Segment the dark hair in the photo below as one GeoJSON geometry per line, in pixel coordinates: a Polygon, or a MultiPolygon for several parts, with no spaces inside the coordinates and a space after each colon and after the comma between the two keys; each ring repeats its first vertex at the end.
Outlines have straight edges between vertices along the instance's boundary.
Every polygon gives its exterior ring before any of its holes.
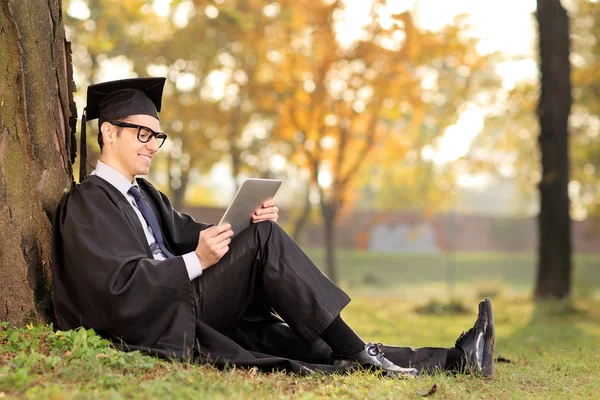
{"type": "MultiPolygon", "coordinates": [[[[100,116],[98,120],[98,131],[97,140],[100,148],[100,152],[102,152],[103,146],[104,145],[102,135],[101,127],[104,122],[126,122],[128,119],[128,117],[122,117],[114,119],[110,121],[105,118],[106,117],[100,116]]],[[[117,136],[119,135],[122,129],[122,128],[117,127],[117,136]]]]}

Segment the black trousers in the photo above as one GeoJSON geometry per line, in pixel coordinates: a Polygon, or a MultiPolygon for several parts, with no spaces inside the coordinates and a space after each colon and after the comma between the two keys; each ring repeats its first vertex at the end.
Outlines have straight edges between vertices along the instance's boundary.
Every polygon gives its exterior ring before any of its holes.
{"type": "MultiPolygon", "coordinates": [[[[332,350],[318,337],[350,301],[349,297],[319,270],[303,251],[275,222],[262,222],[253,225],[234,237],[227,254],[215,265],[203,271],[202,275],[194,281],[196,295],[197,319],[228,336],[248,350],[308,362],[322,364],[326,363],[332,350]],[[270,310],[275,311],[283,320],[272,314],[270,310]]],[[[411,366],[423,370],[444,369],[448,349],[434,348],[413,349],[409,347],[385,346],[386,357],[398,365],[406,367],[411,366]]]]}
{"type": "Polygon", "coordinates": [[[240,233],[233,239],[228,252],[217,264],[203,271],[202,275],[195,281],[197,285],[197,316],[205,323],[223,334],[228,335],[240,319],[255,301],[259,297],[275,310],[303,340],[310,341],[316,339],[350,301],[349,297],[319,270],[290,237],[275,223],[268,221],[255,224],[240,233]]]}

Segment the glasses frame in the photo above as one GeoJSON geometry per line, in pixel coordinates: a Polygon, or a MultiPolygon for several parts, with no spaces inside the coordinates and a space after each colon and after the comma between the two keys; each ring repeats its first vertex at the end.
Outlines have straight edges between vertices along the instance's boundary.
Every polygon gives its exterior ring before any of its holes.
{"type": "Polygon", "coordinates": [[[109,122],[113,125],[123,128],[132,128],[137,129],[137,140],[142,143],[148,143],[154,136],[156,139],[160,149],[168,137],[165,133],[161,132],[157,132],[146,126],[124,122],[116,121],[114,122],[109,122]],[[146,129],[151,133],[147,140],[143,141],[140,137],[141,131],[142,129],[146,129]]]}

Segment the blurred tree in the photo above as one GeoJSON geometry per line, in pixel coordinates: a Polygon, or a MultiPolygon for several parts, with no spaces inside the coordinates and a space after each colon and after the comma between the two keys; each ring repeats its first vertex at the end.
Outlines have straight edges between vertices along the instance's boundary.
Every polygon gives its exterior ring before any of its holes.
{"type": "Polygon", "coordinates": [[[392,16],[384,1],[374,1],[368,4],[368,19],[353,40],[344,39],[337,30],[345,23],[344,16],[350,3],[334,2],[298,2],[282,7],[281,19],[290,21],[283,33],[285,45],[281,64],[286,71],[276,135],[296,149],[296,161],[310,170],[310,182],[319,192],[320,209],[325,228],[326,272],[331,279],[336,280],[335,252],[335,223],[341,209],[352,200],[351,185],[361,169],[378,149],[378,156],[372,160],[383,170],[387,166],[381,162],[387,158],[390,165],[402,159],[411,148],[431,142],[456,116],[456,109],[468,101],[470,74],[485,67],[487,60],[476,54],[473,41],[465,40],[463,26],[457,24],[443,32],[426,32],[416,26],[409,11],[392,16]],[[430,91],[423,90],[422,81],[433,78],[436,84],[429,87],[430,91]]]}
{"type": "MultiPolygon", "coordinates": [[[[85,91],[88,85],[104,80],[117,79],[112,77],[106,78],[106,67],[111,64],[119,65],[120,69],[119,74],[128,73],[133,64],[133,60],[138,54],[143,54],[142,47],[144,43],[157,40],[165,33],[158,16],[150,11],[151,0],[133,0],[125,2],[114,0],[64,0],[64,15],[66,38],[72,42],[74,77],[79,89],[78,95],[85,101],[85,91]]],[[[97,130],[93,127],[87,130],[88,138],[88,165],[95,168],[95,162],[99,157],[99,148],[96,144],[97,130]]],[[[80,104],[81,112],[86,104],[80,104]]]]}
{"type": "Polygon", "coordinates": [[[536,201],[536,189],[541,177],[540,152],[535,139],[538,123],[535,111],[539,95],[539,84],[535,82],[520,82],[513,88],[499,95],[497,99],[489,105],[483,131],[475,140],[468,158],[472,173],[484,174],[498,180],[514,180],[522,192],[522,197],[528,203],[536,201]]]}
{"type": "Polygon", "coordinates": [[[600,164],[600,84],[600,44],[597,39],[600,34],[600,2],[589,0],[581,0],[576,3],[572,15],[572,47],[571,54],[574,103],[573,110],[570,120],[571,142],[572,183],[569,189],[572,194],[573,211],[576,218],[581,219],[586,217],[591,219],[595,225],[596,235],[600,230],[600,181],[597,177],[596,170],[600,164]]]}
{"type": "Polygon", "coordinates": [[[477,146],[479,154],[473,157],[481,171],[494,170],[505,178],[516,179],[528,196],[533,198],[535,185],[539,185],[541,206],[539,218],[540,251],[535,293],[540,297],[564,297],[570,293],[571,263],[570,211],[578,220],[597,214],[600,194],[600,186],[595,175],[595,167],[600,159],[600,120],[597,116],[600,106],[597,94],[600,87],[600,65],[597,53],[596,37],[600,32],[600,3],[586,0],[576,2],[571,16],[573,50],[569,52],[569,28],[566,13],[559,1],[540,1],[537,16],[539,25],[542,83],[541,96],[539,83],[524,82],[517,85],[492,107],[493,116],[486,121],[485,133],[479,136],[477,146]],[[571,105],[571,95],[569,77],[571,67],[569,60],[573,63],[573,112],[569,121],[570,136],[567,132],[567,121],[571,105]],[[541,128],[538,149],[533,139],[537,123],[535,110],[537,99],[541,128]],[[568,177],[572,171],[572,182],[568,177]]]}
{"type": "Polygon", "coordinates": [[[122,5],[111,0],[67,0],[70,11],[68,21],[73,32],[77,50],[76,65],[81,77],[80,81],[86,85],[95,81],[101,73],[103,62],[119,60],[133,70],[134,75],[163,75],[168,77],[161,114],[163,129],[170,135],[161,158],[157,158],[153,173],[162,188],[168,190],[176,207],[181,207],[192,171],[207,171],[216,161],[228,160],[231,172],[237,183],[244,174],[267,177],[279,172],[272,164],[272,157],[289,154],[291,147],[271,142],[265,146],[276,119],[274,111],[278,94],[274,89],[273,69],[264,67],[276,53],[278,37],[272,34],[276,20],[277,6],[267,7],[261,1],[193,2],[184,0],[172,1],[164,17],[156,15],[151,6],[154,2],[141,0],[122,5]]]}
{"type": "Polygon", "coordinates": [[[265,14],[263,2],[243,0],[213,3],[200,3],[181,2],[171,11],[176,16],[181,8],[186,8],[187,19],[182,22],[172,18],[171,34],[144,48],[144,60],[136,60],[141,73],[160,73],[168,76],[170,83],[166,90],[164,118],[169,121],[170,133],[177,139],[170,154],[170,188],[176,206],[182,203],[190,172],[193,168],[206,171],[218,160],[227,160],[237,185],[242,175],[271,176],[270,158],[278,151],[275,143],[265,146],[273,125],[275,97],[271,79],[262,73],[264,64],[268,62],[268,48],[274,37],[270,33],[273,19],[265,14]],[[211,38],[208,42],[197,38],[211,38]]]}
{"type": "MultiPolygon", "coordinates": [[[[328,4],[316,2],[299,2],[281,17],[289,22],[285,32],[287,46],[282,49],[283,57],[282,63],[288,80],[283,88],[284,100],[281,104],[281,117],[277,132],[278,136],[301,151],[297,158],[310,172],[310,183],[318,189],[321,215],[324,223],[326,243],[326,273],[334,282],[337,277],[335,261],[335,224],[339,212],[349,196],[348,186],[381,135],[389,129],[389,124],[380,123],[384,110],[383,101],[390,96],[393,79],[399,78],[416,85],[409,74],[403,73],[407,67],[399,63],[394,66],[390,61],[396,52],[375,43],[375,39],[381,40],[402,29],[393,24],[387,32],[373,20],[367,28],[368,39],[360,41],[348,48],[343,48],[336,36],[333,14],[343,12],[343,6],[339,1],[328,4]]],[[[395,105],[388,103],[388,109],[395,105]]]]}
{"type": "Polygon", "coordinates": [[[295,220],[291,236],[297,243],[301,242],[303,238],[302,235],[304,231],[308,224],[312,208],[311,195],[311,185],[309,180],[307,179],[304,186],[303,200],[303,204],[298,207],[301,211],[295,220]]]}
{"type": "MultiPolygon", "coordinates": [[[[600,33],[600,3],[589,0],[581,0],[574,3],[570,14],[572,46],[570,57],[572,65],[573,103],[571,116],[569,120],[571,179],[569,187],[571,214],[577,220],[589,218],[600,228],[600,223],[596,216],[600,217],[600,181],[595,177],[596,166],[600,164],[600,119],[598,115],[600,107],[600,60],[597,56],[600,44],[596,43],[596,38],[600,33]]],[[[540,151],[534,139],[538,126],[536,109],[539,93],[539,82],[524,81],[517,84],[513,89],[499,96],[488,108],[489,116],[486,120],[483,134],[478,136],[469,157],[475,172],[483,172],[496,175],[504,179],[514,179],[519,185],[528,203],[537,199],[536,187],[541,179],[540,151]]]]}
{"type": "Polygon", "coordinates": [[[65,0],[64,5],[66,10],[65,17],[65,23],[67,27],[67,34],[74,42],[75,61],[79,78],[87,84],[96,83],[102,64],[107,60],[114,57],[125,57],[136,52],[136,48],[146,40],[156,36],[156,30],[152,29],[158,19],[149,9],[150,0],[132,0],[125,2],[114,0],[65,0]]]}
{"type": "Polygon", "coordinates": [[[383,210],[417,210],[427,217],[450,207],[455,200],[455,186],[456,174],[465,171],[465,163],[460,160],[439,158],[438,153],[444,153],[444,143],[442,139],[447,128],[451,127],[462,113],[474,107],[484,107],[496,93],[501,81],[494,69],[498,58],[496,54],[480,55],[476,49],[477,40],[459,36],[468,29],[463,15],[457,17],[453,24],[438,31],[434,35],[453,41],[454,52],[448,56],[441,51],[427,54],[421,61],[421,109],[415,114],[407,111],[414,106],[407,102],[402,103],[398,118],[394,121],[395,129],[402,134],[392,136],[388,140],[378,144],[359,183],[363,189],[363,205],[383,210]],[[390,150],[390,140],[405,151],[405,157],[398,157],[398,152],[390,150]]]}
{"type": "Polygon", "coordinates": [[[571,221],[569,213],[569,198],[568,187],[569,183],[568,122],[571,108],[570,53],[569,22],[567,13],[559,0],[537,0],[537,16],[539,27],[539,39],[541,82],[541,94],[539,99],[538,112],[540,123],[539,143],[541,151],[542,175],[540,183],[539,246],[537,277],[535,293],[537,298],[556,297],[561,298],[569,295],[571,283],[571,221]]]}
{"type": "Polygon", "coordinates": [[[2,76],[0,80],[0,225],[2,229],[0,236],[0,320],[22,325],[29,322],[49,322],[53,317],[50,275],[51,263],[51,220],[64,190],[69,189],[73,180],[72,165],[75,154],[74,119],[76,112],[72,97],[74,89],[71,66],[70,45],[65,39],[60,0],[23,0],[16,2],[1,2],[0,7],[0,68],[2,76]],[[39,18],[41,12],[45,18],[39,18]]]}

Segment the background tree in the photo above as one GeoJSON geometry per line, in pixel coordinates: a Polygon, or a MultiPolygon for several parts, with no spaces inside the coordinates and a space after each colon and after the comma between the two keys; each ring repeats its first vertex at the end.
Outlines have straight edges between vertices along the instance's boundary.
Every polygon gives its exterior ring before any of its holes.
{"type": "Polygon", "coordinates": [[[600,182],[597,178],[597,169],[600,163],[600,60],[598,56],[600,49],[600,44],[597,39],[600,34],[600,3],[589,0],[579,0],[570,14],[572,43],[571,54],[572,65],[573,95],[574,104],[570,120],[570,146],[572,183],[570,189],[573,215],[577,218],[589,218],[594,222],[595,231],[588,234],[597,234],[600,230],[600,182]]]}
{"type": "MultiPolygon", "coordinates": [[[[600,108],[600,59],[597,55],[600,44],[596,40],[600,32],[600,3],[590,0],[565,3],[569,6],[571,48],[570,53],[573,104],[569,121],[569,139],[568,148],[569,160],[569,177],[568,191],[571,216],[577,220],[587,219],[591,221],[589,235],[596,235],[600,226],[600,185],[595,173],[600,161],[600,119],[598,115],[600,108]]],[[[539,123],[536,111],[540,90],[540,81],[526,81],[518,84],[492,106],[494,111],[492,116],[486,120],[484,132],[477,138],[476,149],[471,158],[478,170],[497,175],[504,179],[511,179],[518,183],[528,203],[539,201],[535,189],[541,180],[541,155],[534,139],[539,123]]],[[[554,277],[562,280],[565,272],[554,277]]],[[[568,289],[562,288],[559,292],[564,293],[568,289]]]]}
{"type": "Polygon", "coordinates": [[[138,75],[166,75],[168,79],[164,100],[164,109],[161,114],[171,138],[168,154],[169,191],[176,207],[181,206],[192,170],[207,172],[218,161],[226,161],[237,186],[242,175],[269,176],[268,158],[273,152],[274,143],[264,146],[272,126],[274,94],[270,78],[262,73],[263,64],[267,62],[268,53],[266,47],[272,37],[269,33],[273,20],[264,10],[266,6],[261,2],[240,0],[212,4],[183,2],[172,6],[169,16],[162,24],[167,25],[161,39],[145,43],[141,54],[132,59],[138,75]],[[204,37],[211,40],[197,40],[204,37]]]}
{"type": "Polygon", "coordinates": [[[454,23],[441,29],[435,34],[450,41],[453,52],[445,55],[440,47],[419,64],[420,88],[420,102],[403,101],[392,121],[397,134],[377,145],[355,189],[362,190],[359,199],[361,208],[394,211],[416,211],[427,217],[449,209],[456,200],[456,174],[467,172],[464,160],[440,159],[437,154],[443,148],[446,129],[460,129],[455,126],[460,115],[478,107],[484,108],[496,95],[501,82],[495,68],[498,58],[496,54],[480,55],[476,49],[477,40],[466,38],[457,39],[468,27],[463,16],[459,15],[454,23]]]}
{"type": "MultiPolygon", "coordinates": [[[[600,186],[596,177],[596,166],[600,164],[600,119],[598,115],[600,111],[600,60],[597,56],[600,44],[596,43],[596,38],[600,33],[600,3],[589,0],[583,0],[570,3],[571,39],[572,44],[570,53],[573,91],[573,103],[569,126],[570,183],[569,187],[571,214],[577,220],[588,218],[592,220],[596,228],[600,228],[600,186]]],[[[540,81],[522,81],[489,105],[489,116],[486,120],[483,132],[476,138],[470,157],[473,172],[481,172],[503,179],[512,179],[518,184],[527,203],[538,202],[536,188],[541,178],[540,151],[535,142],[539,122],[536,113],[540,89],[540,81]]]]}
{"type": "Polygon", "coordinates": [[[310,183],[318,190],[320,210],[325,231],[326,271],[330,278],[336,280],[335,249],[335,226],[340,210],[351,202],[352,186],[362,167],[374,163],[380,168],[371,179],[386,175],[383,169],[400,161],[411,148],[419,148],[435,140],[448,124],[452,123],[471,94],[469,77],[486,67],[488,60],[475,52],[474,43],[461,34],[464,28],[460,23],[440,32],[429,32],[421,29],[414,23],[410,11],[392,16],[384,2],[373,1],[369,11],[370,17],[357,40],[344,44],[335,28],[342,23],[346,3],[298,3],[290,14],[295,18],[283,34],[286,45],[282,65],[287,70],[285,88],[276,135],[295,147],[299,155],[295,160],[310,172],[310,183]],[[426,77],[435,81],[428,94],[421,84],[426,77]]]}
{"type": "MultiPolygon", "coordinates": [[[[159,17],[150,10],[151,2],[147,0],[134,0],[123,2],[116,0],[64,0],[64,12],[66,36],[72,42],[74,74],[80,90],[77,94],[80,108],[81,112],[85,106],[86,89],[88,85],[111,79],[105,76],[105,67],[112,63],[117,63],[125,70],[129,65],[133,66],[136,59],[143,57],[145,44],[159,40],[167,33],[159,17]]],[[[99,155],[99,148],[97,144],[97,124],[91,123],[87,131],[88,167],[94,169],[99,155]]],[[[79,175],[77,170],[74,175],[79,175]]],[[[130,73],[128,77],[134,77],[130,73]]]]}
{"type": "Polygon", "coordinates": [[[0,320],[21,324],[30,321],[49,321],[53,313],[50,282],[51,254],[51,218],[65,189],[69,189],[72,181],[72,166],[75,142],[72,117],[77,115],[71,96],[74,89],[71,70],[70,47],[65,38],[60,0],[22,0],[17,2],[1,2],[0,7],[0,134],[0,224],[2,231],[0,238],[0,320]]]}
{"type": "Polygon", "coordinates": [[[569,21],[567,13],[559,0],[537,0],[537,18],[539,25],[539,38],[541,85],[541,94],[539,99],[538,112],[540,123],[539,143],[541,151],[542,175],[539,187],[540,191],[539,238],[539,252],[535,295],[540,298],[549,297],[561,298],[569,295],[571,283],[571,223],[569,211],[569,144],[568,121],[571,109],[570,52],[569,21]]]}

